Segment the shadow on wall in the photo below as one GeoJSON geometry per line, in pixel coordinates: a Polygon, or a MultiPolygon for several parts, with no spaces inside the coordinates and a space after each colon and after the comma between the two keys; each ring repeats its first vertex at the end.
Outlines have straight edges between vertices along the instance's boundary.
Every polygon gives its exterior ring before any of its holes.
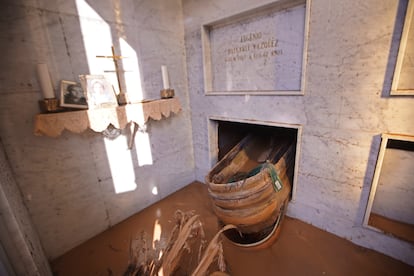
{"type": "Polygon", "coordinates": [[[383,87],[381,95],[382,98],[389,98],[390,94],[394,72],[396,64],[399,48],[404,22],[405,15],[408,3],[408,0],[399,0],[399,2],[395,19],[394,29],[391,40],[391,45],[389,54],[388,59],[388,63],[386,67],[386,71],[385,73],[383,87]]]}
{"type": "Polygon", "coordinates": [[[358,212],[358,216],[357,220],[361,226],[363,224],[364,216],[367,205],[368,200],[373,177],[374,176],[375,166],[381,141],[381,135],[375,135],[372,139],[367,167],[365,174],[364,179],[362,190],[359,203],[358,212]]]}

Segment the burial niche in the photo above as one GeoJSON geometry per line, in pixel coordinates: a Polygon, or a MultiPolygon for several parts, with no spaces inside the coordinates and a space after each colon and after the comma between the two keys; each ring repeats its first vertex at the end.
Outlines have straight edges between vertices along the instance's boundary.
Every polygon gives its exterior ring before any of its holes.
{"type": "Polygon", "coordinates": [[[383,134],[369,199],[364,220],[364,226],[383,232],[409,242],[414,243],[414,178],[414,136],[410,136],[387,134],[383,134]]]}
{"type": "Polygon", "coordinates": [[[301,129],[300,125],[289,124],[270,122],[264,122],[249,120],[239,120],[237,119],[212,117],[210,120],[210,149],[212,149],[210,158],[212,166],[219,161],[236,145],[249,134],[253,134],[257,136],[268,137],[276,137],[276,139],[287,140],[285,139],[292,141],[294,145],[294,158],[292,170],[290,173],[290,181],[292,184],[292,191],[290,197],[293,201],[295,198],[295,188],[298,163],[299,150],[300,146],[301,129]]]}
{"type": "Polygon", "coordinates": [[[214,212],[222,225],[230,224],[236,226],[238,230],[230,230],[223,234],[237,246],[246,247],[265,248],[271,245],[277,238],[280,232],[282,222],[292,195],[292,189],[294,176],[299,128],[294,128],[269,124],[261,125],[243,122],[223,121],[214,121],[217,137],[217,156],[219,160],[206,177],[207,184],[209,188],[209,194],[212,200],[214,212]]]}

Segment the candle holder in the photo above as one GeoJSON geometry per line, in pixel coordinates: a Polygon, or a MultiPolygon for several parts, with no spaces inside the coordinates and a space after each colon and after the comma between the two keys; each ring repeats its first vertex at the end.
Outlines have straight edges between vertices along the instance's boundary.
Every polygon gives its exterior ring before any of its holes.
{"type": "Polygon", "coordinates": [[[173,98],[175,96],[174,89],[168,88],[170,89],[163,89],[160,91],[160,95],[162,99],[163,99],[173,98]]]}
{"type": "Polygon", "coordinates": [[[47,99],[39,100],[39,106],[42,113],[50,113],[57,112],[61,110],[58,103],[59,103],[58,99],[56,98],[45,98],[47,99]]]}

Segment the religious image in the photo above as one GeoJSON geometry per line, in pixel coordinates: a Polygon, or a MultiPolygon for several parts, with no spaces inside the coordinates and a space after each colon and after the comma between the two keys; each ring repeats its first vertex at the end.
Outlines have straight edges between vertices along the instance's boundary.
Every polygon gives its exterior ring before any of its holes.
{"type": "Polygon", "coordinates": [[[90,109],[104,108],[117,106],[118,104],[115,92],[110,82],[106,78],[105,76],[101,75],[81,75],[79,77],[81,81],[82,86],[83,86],[87,96],[87,103],[90,109]]]}
{"type": "Polygon", "coordinates": [[[80,84],[75,82],[62,80],[61,83],[61,92],[60,101],[61,101],[60,105],[63,107],[67,107],[83,109],[87,109],[88,107],[85,95],[83,90],[80,84]]]}

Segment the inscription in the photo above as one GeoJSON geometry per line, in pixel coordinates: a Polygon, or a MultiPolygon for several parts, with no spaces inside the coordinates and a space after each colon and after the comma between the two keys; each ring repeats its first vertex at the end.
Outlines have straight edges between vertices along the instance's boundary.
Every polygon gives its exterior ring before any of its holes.
{"type": "Polygon", "coordinates": [[[236,46],[231,47],[225,49],[225,62],[236,62],[240,61],[264,59],[264,63],[267,63],[268,58],[273,58],[279,55],[283,55],[283,49],[278,49],[279,43],[278,39],[271,37],[267,37],[261,32],[252,32],[247,34],[242,34],[236,42],[236,46]]]}
{"type": "Polygon", "coordinates": [[[262,38],[262,32],[255,32],[257,33],[252,33],[246,34],[241,36],[240,41],[240,42],[244,43],[242,42],[257,40],[262,38]]]}
{"type": "MultiPolygon", "coordinates": [[[[203,39],[203,55],[205,78],[205,87],[206,93],[218,94],[239,93],[253,94],[257,91],[272,94],[283,94],[287,91],[293,94],[301,92],[302,84],[303,60],[306,53],[305,49],[306,3],[288,5],[287,9],[278,1],[270,1],[275,2],[275,6],[269,5],[269,10],[264,13],[253,10],[246,12],[249,16],[232,16],[209,24],[203,25],[201,34],[203,39]]],[[[291,2],[286,0],[281,2],[291,2]]]]}

